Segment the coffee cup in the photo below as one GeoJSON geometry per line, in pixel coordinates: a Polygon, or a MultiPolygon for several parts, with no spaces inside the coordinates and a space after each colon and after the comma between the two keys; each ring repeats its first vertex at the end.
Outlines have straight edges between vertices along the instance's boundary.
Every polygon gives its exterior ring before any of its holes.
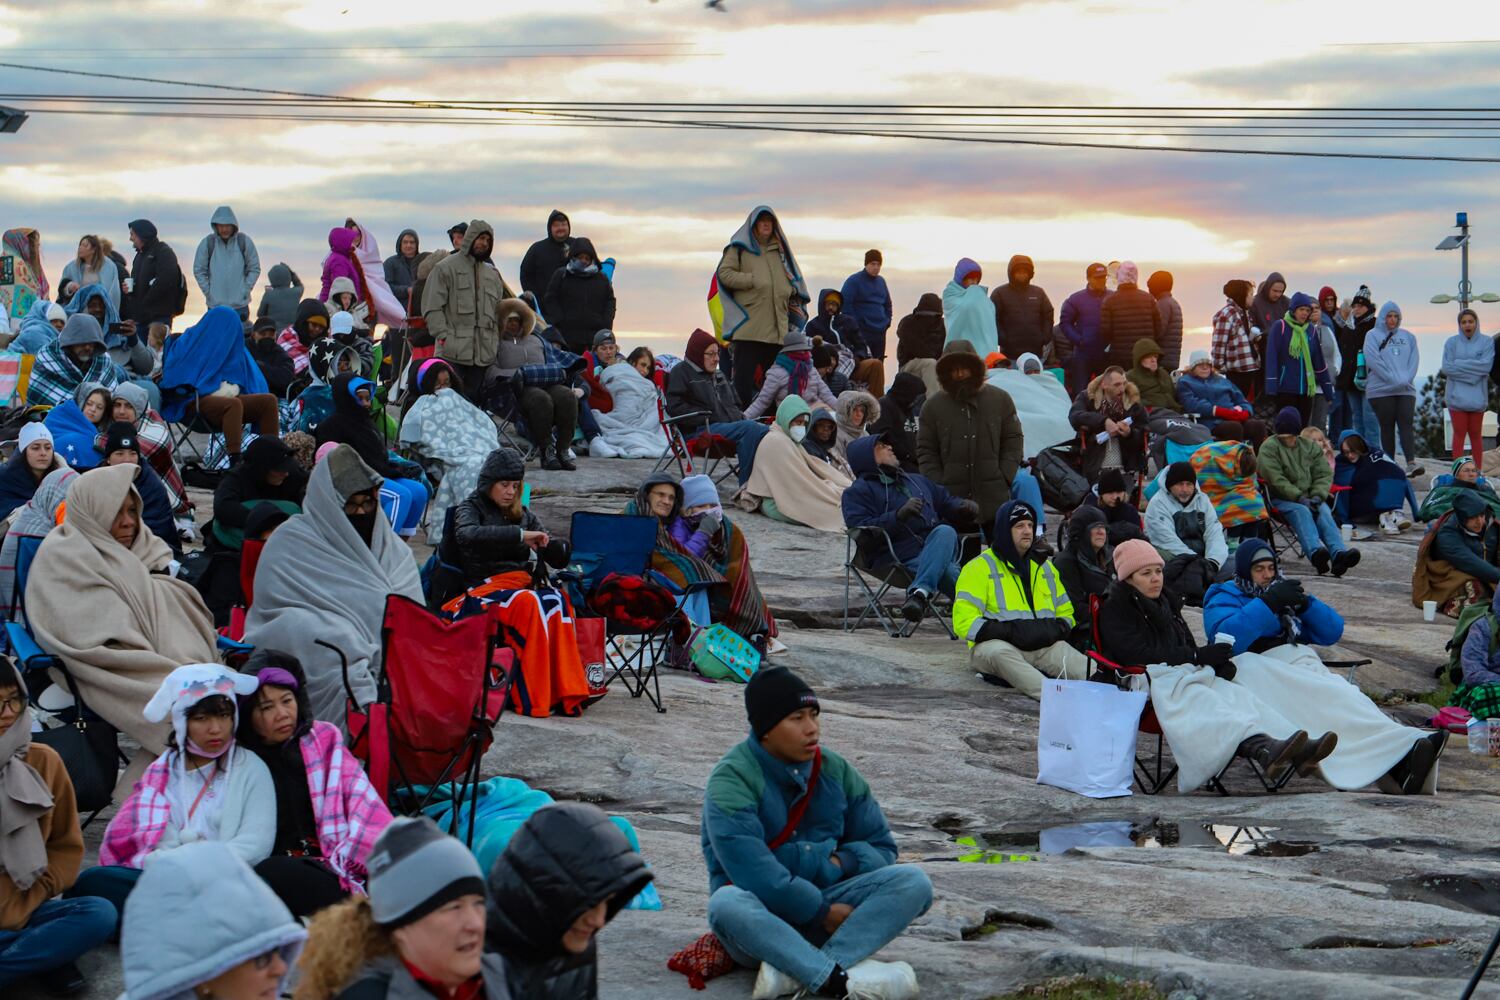
{"type": "Polygon", "coordinates": [[[1422,608],[1424,621],[1429,622],[1434,622],[1436,617],[1437,609],[1437,602],[1433,600],[1427,600],[1423,602],[1422,608]]]}
{"type": "Polygon", "coordinates": [[[1342,540],[1347,544],[1353,540],[1354,525],[1346,523],[1339,526],[1342,540]]]}
{"type": "Polygon", "coordinates": [[[127,294],[133,293],[135,283],[133,278],[128,277],[124,279],[123,284],[124,289],[127,294]]]}

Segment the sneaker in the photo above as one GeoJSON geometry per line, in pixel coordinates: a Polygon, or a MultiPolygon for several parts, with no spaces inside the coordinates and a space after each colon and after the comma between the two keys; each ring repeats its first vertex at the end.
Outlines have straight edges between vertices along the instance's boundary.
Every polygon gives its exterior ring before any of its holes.
{"type": "Polygon", "coordinates": [[[88,986],[87,981],[76,964],[70,962],[35,975],[35,981],[49,997],[72,997],[81,994],[88,986]]]}
{"type": "Polygon", "coordinates": [[[901,615],[906,621],[914,623],[922,621],[927,605],[927,595],[918,588],[910,592],[901,608],[901,615]]]}
{"type": "Polygon", "coordinates": [[[1401,529],[1399,528],[1393,511],[1381,512],[1380,519],[1380,526],[1382,531],[1388,535],[1395,535],[1399,534],[1401,529]]]}
{"type": "Polygon", "coordinates": [[[1297,758],[1295,766],[1299,776],[1306,777],[1311,775],[1317,770],[1319,763],[1330,755],[1337,748],[1338,738],[1337,733],[1327,732],[1317,739],[1308,743],[1301,754],[1297,758]]]}
{"type": "Polygon", "coordinates": [[[1308,736],[1305,730],[1299,730],[1285,740],[1277,741],[1263,734],[1249,737],[1240,744],[1237,752],[1259,765],[1265,775],[1266,781],[1274,785],[1296,761],[1306,745],[1308,736]]]}
{"type": "Polygon", "coordinates": [[[1348,548],[1336,553],[1332,558],[1332,575],[1336,578],[1342,577],[1350,569],[1360,562],[1360,553],[1358,549],[1348,548]]]}
{"type": "Polygon", "coordinates": [[[1331,557],[1327,548],[1320,548],[1312,553],[1309,560],[1315,569],[1318,576],[1322,576],[1328,573],[1330,566],[1331,557]]]}
{"type": "Polygon", "coordinates": [[[1411,528],[1413,522],[1404,514],[1398,511],[1393,511],[1393,519],[1399,532],[1411,528]]]}
{"type": "Polygon", "coordinates": [[[765,961],[761,963],[752,994],[752,1000],[769,1000],[794,994],[802,990],[802,984],[765,961]]]}
{"type": "Polygon", "coordinates": [[[1414,461],[1408,461],[1406,468],[1406,476],[1409,478],[1414,478],[1425,474],[1425,467],[1414,461]]]}
{"type": "Polygon", "coordinates": [[[565,460],[574,460],[578,457],[572,447],[566,449],[565,460]]]}
{"type": "Polygon", "coordinates": [[[917,980],[913,967],[905,962],[879,962],[867,959],[853,966],[847,973],[848,980],[846,1000],[908,1000],[919,995],[917,980]]]}

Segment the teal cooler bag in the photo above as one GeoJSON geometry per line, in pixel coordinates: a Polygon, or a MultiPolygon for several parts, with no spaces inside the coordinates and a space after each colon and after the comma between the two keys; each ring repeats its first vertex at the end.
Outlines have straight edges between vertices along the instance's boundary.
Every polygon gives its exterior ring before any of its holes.
{"type": "Polygon", "coordinates": [[[688,646],[688,657],[693,668],[704,677],[714,680],[730,680],[742,683],[748,682],[760,665],[761,655],[748,641],[722,623],[698,630],[690,640],[688,646]]]}

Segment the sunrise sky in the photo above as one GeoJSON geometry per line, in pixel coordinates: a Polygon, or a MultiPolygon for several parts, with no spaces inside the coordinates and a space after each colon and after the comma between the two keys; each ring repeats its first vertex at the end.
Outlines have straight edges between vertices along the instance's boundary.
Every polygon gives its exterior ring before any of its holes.
{"type": "MultiPolygon", "coordinates": [[[[546,126],[358,125],[64,115],[38,111],[18,134],[0,136],[0,228],[40,228],[48,277],[56,278],[85,231],[112,238],[128,255],[126,221],[148,216],[183,257],[190,258],[216,204],[231,203],[267,266],[283,260],[315,286],[327,230],[352,214],[376,234],[386,254],[398,230],[413,225],[432,249],[455,220],[485,217],[500,235],[495,259],[508,279],[555,206],[617,266],[621,343],[677,349],[688,331],[708,324],[703,295],[721,248],[756,203],[776,208],[815,294],[859,267],[865,248],[882,248],[898,316],[947,281],[959,256],[978,259],[992,288],[1013,253],[1028,253],[1055,305],[1080,286],[1090,260],[1135,259],[1142,271],[1172,270],[1189,328],[1206,329],[1226,279],[1286,272],[1293,290],[1332,285],[1345,297],[1366,281],[1379,301],[1394,297],[1423,339],[1423,371],[1432,369],[1456,307],[1427,304],[1431,294],[1455,290],[1458,258],[1432,251],[1461,209],[1474,221],[1474,288],[1500,293],[1500,187],[1495,164],[1367,162],[943,143],[881,138],[546,126]]],[[[955,0],[726,0],[723,14],[696,0],[572,0],[568,3],[359,0],[170,3],[147,0],[0,2],[0,61],[342,95],[424,99],[762,101],[1488,107],[1500,83],[1500,4],[1472,2],[1134,2],[968,3],[955,0]],[[468,49],[461,46],[559,45],[561,50],[468,49]]],[[[30,109],[24,94],[167,94],[175,88],[0,69],[0,102],[30,109]]],[[[1477,138],[1404,145],[1405,151],[1500,156],[1500,139],[1477,138]]],[[[1480,306],[1485,327],[1500,330],[1500,306],[1480,306]]],[[[1376,152],[1396,144],[1361,140],[1336,147],[1376,152]]],[[[1297,140],[1263,139],[1265,147],[1290,148],[1297,140]]]]}

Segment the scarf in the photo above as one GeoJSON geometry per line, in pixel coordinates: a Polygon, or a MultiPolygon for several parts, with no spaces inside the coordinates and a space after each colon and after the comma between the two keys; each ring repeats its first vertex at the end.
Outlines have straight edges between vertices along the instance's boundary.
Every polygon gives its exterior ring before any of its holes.
{"type": "MultiPolygon", "coordinates": [[[[1125,398],[1123,392],[1119,399],[1114,399],[1101,392],[1098,404],[1098,412],[1106,418],[1117,422],[1123,420],[1126,414],[1125,398]]],[[[1117,439],[1111,438],[1111,442],[1117,439]]]]}
{"type": "MultiPolygon", "coordinates": [[[[31,738],[29,714],[23,709],[0,739],[0,867],[22,892],[29,889],[47,868],[48,857],[38,821],[54,806],[50,787],[27,761],[31,738]]],[[[29,693],[20,674],[13,666],[7,668],[24,703],[29,693]]]]}
{"type": "Polygon", "coordinates": [[[1316,385],[1309,341],[1307,334],[1307,324],[1298,325],[1289,314],[1282,319],[1291,333],[1288,356],[1301,362],[1302,370],[1302,395],[1313,395],[1316,389],[1316,385]]]}
{"type": "Polygon", "coordinates": [[[788,393],[804,397],[811,367],[811,351],[782,351],[776,357],[775,364],[788,373],[788,393]]]}

